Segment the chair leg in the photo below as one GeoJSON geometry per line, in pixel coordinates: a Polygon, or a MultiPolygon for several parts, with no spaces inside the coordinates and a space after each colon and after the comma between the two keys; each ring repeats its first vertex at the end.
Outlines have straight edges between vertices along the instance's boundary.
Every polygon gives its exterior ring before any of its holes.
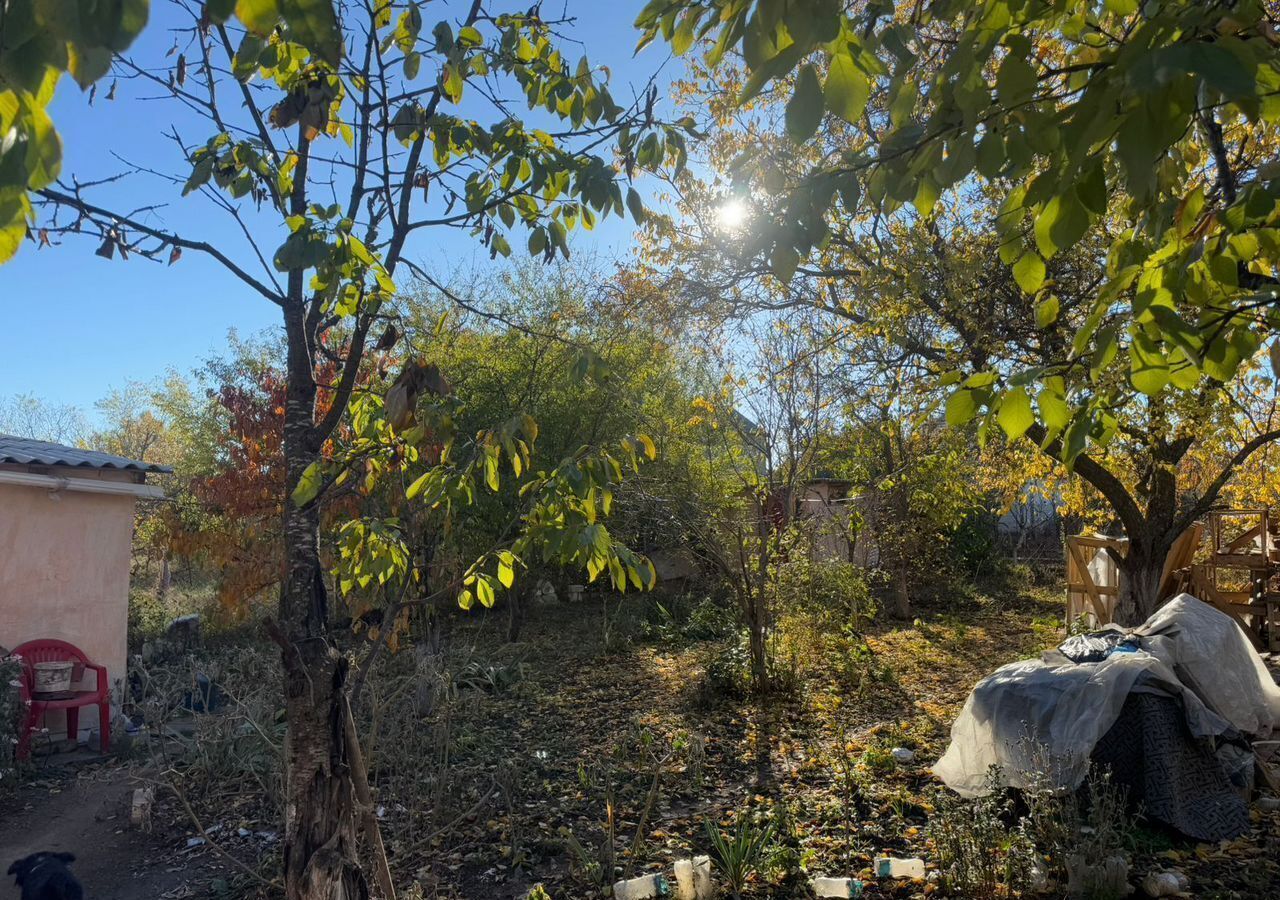
{"type": "Polygon", "coordinates": [[[108,702],[104,701],[99,704],[99,720],[100,752],[104,754],[108,753],[110,748],[110,706],[108,702]]]}
{"type": "Polygon", "coordinates": [[[71,707],[66,710],[66,728],[68,740],[78,742],[78,719],[79,709],[75,707],[71,707]]]}

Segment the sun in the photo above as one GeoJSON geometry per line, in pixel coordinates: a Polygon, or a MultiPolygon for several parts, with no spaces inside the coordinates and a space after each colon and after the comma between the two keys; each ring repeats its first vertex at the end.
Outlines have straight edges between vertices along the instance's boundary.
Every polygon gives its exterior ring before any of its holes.
{"type": "Polygon", "coordinates": [[[716,213],[717,225],[723,231],[732,233],[740,231],[750,217],[750,210],[747,204],[741,199],[735,198],[726,201],[718,207],[716,213]]]}

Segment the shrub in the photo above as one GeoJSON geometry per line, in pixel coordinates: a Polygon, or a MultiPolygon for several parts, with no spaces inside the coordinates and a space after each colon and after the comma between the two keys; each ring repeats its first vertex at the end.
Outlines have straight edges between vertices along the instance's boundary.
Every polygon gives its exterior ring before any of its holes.
{"type": "Polygon", "coordinates": [[[801,613],[817,623],[844,634],[859,633],[874,617],[877,610],[862,569],[850,563],[833,560],[815,559],[798,548],[777,566],[773,589],[776,597],[776,608],[784,613],[801,613]]]}
{"type": "MultiPolygon", "coordinates": [[[[706,673],[702,692],[706,701],[718,698],[742,699],[748,697],[752,692],[751,657],[747,635],[743,632],[732,642],[716,649],[706,663],[706,673]]],[[[791,696],[800,692],[803,683],[798,655],[793,651],[772,649],[767,660],[770,693],[779,696],[791,696]]]]}
{"type": "Polygon", "coordinates": [[[710,597],[704,597],[692,608],[682,630],[683,636],[690,640],[709,640],[724,637],[732,633],[736,626],[735,612],[729,606],[710,597]]]}
{"type": "Polygon", "coordinates": [[[0,791],[11,788],[17,781],[17,764],[16,754],[18,737],[25,718],[25,710],[21,700],[20,684],[21,672],[21,663],[12,657],[0,657],[0,791]]]}
{"type": "Polygon", "coordinates": [[[1127,894],[1127,850],[1132,845],[1138,818],[1127,811],[1127,790],[1112,781],[1109,772],[1091,768],[1081,789],[1072,792],[1034,786],[1023,794],[1028,810],[1026,825],[1029,832],[1055,866],[1054,874],[1066,880],[1072,895],[1098,900],[1112,900],[1127,894]]]}
{"type": "Polygon", "coordinates": [[[966,800],[949,793],[940,800],[928,827],[937,850],[943,886],[953,895],[978,900],[1014,895],[1028,886],[1036,861],[1035,846],[1020,824],[1006,825],[1013,818],[1011,805],[1006,796],[999,770],[994,766],[989,774],[989,796],[966,800]]]}
{"type": "Polygon", "coordinates": [[[863,768],[873,773],[880,774],[885,774],[892,771],[896,768],[896,762],[889,749],[881,746],[874,746],[867,749],[862,755],[860,762],[863,768]]]}
{"type": "Polygon", "coordinates": [[[664,602],[656,602],[648,619],[643,626],[643,633],[648,638],[671,642],[702,641],[718,639],[732,634],[737,628],[736,612],[730,606],[711,597],[694,598],[687,595],[669,598],[664,602]]]}
{"type": "Polygon", "coordinates": [[[717,649],[706,662],[705,693],[711,697],[743,698],[750,692],[750,655],[745,636],[739,636],[735,641],[717,649]]]}

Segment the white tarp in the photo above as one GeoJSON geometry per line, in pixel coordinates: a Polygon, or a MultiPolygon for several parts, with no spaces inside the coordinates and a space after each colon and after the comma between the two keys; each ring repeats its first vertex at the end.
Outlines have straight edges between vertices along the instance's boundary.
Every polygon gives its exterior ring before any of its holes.
{"type": "Polygon", "coordinates": [[[1184,593],[1172,600],[1135,631],[1143,648],[1136,652],[1116,652],[1101,662],[1076,664],[1054,650],[1037,659],[1002,666],[975,686],[953,726],[950,746],[932,770],[950,787],[966,798],[986,794],[990,766],[1000,767],[1004,782],[1014,787],[1050,786],[1073,789],[1084,779],[1093,749],[1115,722],[1131,690],[1160,691],[1181,698],[1189,729],[1197,736],[1218,735],[1232,728],[1249,735],[1266,735],[1280,720],[1280,691],[1244,634],[1230,617],[1184,593]]]}

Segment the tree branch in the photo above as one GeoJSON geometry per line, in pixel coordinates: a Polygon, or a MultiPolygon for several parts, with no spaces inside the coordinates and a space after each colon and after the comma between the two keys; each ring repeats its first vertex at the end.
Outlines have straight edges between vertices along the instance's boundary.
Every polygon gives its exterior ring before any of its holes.
{"type": "Polygon", "coordinates": [[[77,197],[47,187],[37,193],[44,199],[57,205],[66,206],[87,217],[110,220],[107,224],[116,223],[175,246],[207,254],[216,260],[243,282],[264,297],[277,305],[282,305],[285,300],[282,296],[256,279],[214,246],[206,242],[190,240],[173,233],[145,225],[127,216],[123,216],[89,203],[77,197]]]}
{"type": "MultiPolygon", "coordinates": [[[[1131,540],[1136,539],[1143,531],[1146,524],[1146,517],[1123,483],[1099,462],[1086,454],[1082,453],[1075,458],[1073,470],[1100,492],[1112,506],[1131,540]]],[[[1059,461],[1062,447],[1060,438],[1045,446],[1044,442],[1048,434],[1043,424],[1037,423],[1028,428],[1027,436],[1041,446],[1042,451],[1059,461]]]]}
{"type": "Polygon", "coordinates": [[[366,340],[369,329],[376,316],[370,313],[358,316],[338,385],[332,402],[324,417],[312,430],[311,441],[313,450],[319,450],[324,441],[332,434],[345,414],[351,394],[357,380],[366,340]]]}
{"type": "Polygon", "coordinates": [[[1275,429],[1257,435],[1240,448],[1196,502],[1176,520],[1178,534],[1212,508],[1218,496],[1236,470],[1241,465],[1257,450],[1269,443],[1280,439],[1280,429],[1275,429]]]}

